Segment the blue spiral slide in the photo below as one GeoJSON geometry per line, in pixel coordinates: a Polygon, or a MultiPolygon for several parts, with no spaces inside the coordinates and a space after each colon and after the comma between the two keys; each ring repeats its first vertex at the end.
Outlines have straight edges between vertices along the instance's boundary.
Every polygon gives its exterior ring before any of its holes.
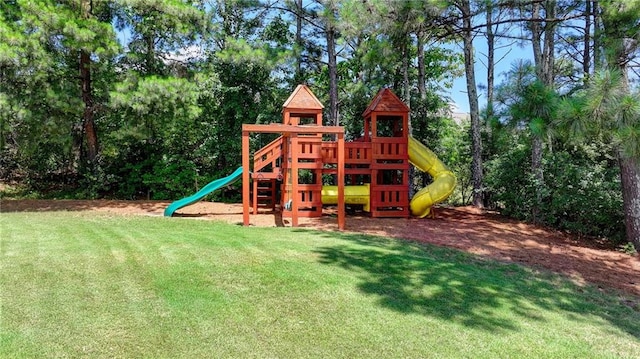
{"type": "Polygon", "coordinates": [[[240,178],[243,172],[243,168],[239,166],[231,175],[212,181],[194,194],[188,197],[173,202],[164,210],[164,216],[170,217],[179,209],[192,204],[200,200],[209,194],[223,187],[231,184],[240,178]]]}

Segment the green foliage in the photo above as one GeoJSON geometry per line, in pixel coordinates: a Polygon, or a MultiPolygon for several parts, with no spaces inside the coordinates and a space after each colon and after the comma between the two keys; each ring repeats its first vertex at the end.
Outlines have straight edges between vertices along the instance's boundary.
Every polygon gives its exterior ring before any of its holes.
{"type": "Polygon", "coordinates": [[[497,88],[496,102],[501,105],[498,109],[509,124],[517,127],[527,127],[535,137],[542,138],[552,135],[554,129],[552,125],[557,113],[560,99],[554,89],[541,82],[535,75],[534,69],[529,62],[516,63],[508,74],[508,81],[497,88]]]}
{"type": "MultiPolygon", "coordinates": [[[[335,16],[340,57],[338,65],[342,122],[351,138],[360,136],[362,124],[361,114],[374,94],[383,86],[400,87],[402,57],[393,47],[402,43],[408,46],[407,54],[416,54],[415,46],[408,36],[419,31],[427,16],[436,16],[438,11],[431,3],[373,4],[374,13],[360,2],[336,3],[336,13],[328,17],[326,4],[314,3],[299,12],[303,17],[302,42],[292,46],[295,5],[283,4],[293,12],[267,7],[257,0],[200,2],[129,0],[110,2],[70,2],[18,0],[3,2],[0,14],[0,105],[3,178],[17,178],[42,189],[64,177],[66,185],[80,197],[171,198],[191,192],[211,179],[226,175],[240,164],[240,131],[242,123],[269,123],[281,121],[280,108],[292,88],[291,81],[310,82],[321,99],[328,93],[328,78],[322,59],[325,21],[335,16]],[[85,104],[78,79],[78,50],[90,53],[92,117],[97,127],[99,154],[94,164],[82,160],[85,104]],[[388,11],[397,12],[397,18],[406,20],[406,27],[384,17],[388,11]],[[299,62],[302,72],[293,75],[291,67],[299,62]],[[377,20],[385,20],[382,27],[376,25],[377,20]]],[[[437,93],[455,55],[448,50],[430,46],[426,51],[427,98],[416,113],[420,122],[437,124],[440,110],[444,104],[437,93]]],[[[416,70],[410,69],[412,86],[416,87],[416,70]]]]}
{"type": "Polygon", "coordinates": [[[146,0],[121,0],[114,3],[113,21],[121,32],[130,34],[126,41],[127,50],[118,60],[121,65],[130,71],[134,71],[145,76],[152,75],[166,76],[171,73],[173,63],[178,62],[172,54],[179,50],[192,46],[203,33],[206,26],[206,15],[199,7],[180,1],[174,1],[150,2],[146,0]]]}
{"type": "Polygon", "coordinates": [[[514,138],[510,138],[507,146],[499,150],[504,151],[491,160],[485,162],[486,171],[484,181],[491,200],[494,206],[501,210],[503,214],[521,219],[528,219],[531,212],[530,210],[536,197],[535,194],[536,189],[531,182],[533,179],[530,175],[530,149],[529,144],[521,140],[514,138]]]}
{"type": "Polygon", "coordinates": [[[605,237],[614,242],[620,242],[624,237],[621,188],[618,165],[612,158],[616,157],[616,137],[612,135],[609,113],[626,113],[624,106],[609,106],[616,97],[617,85],[610,81],[601,82],[603,90],[598,93],[589,90],[578,92],[579,96],[560,98],[555,91],[538,80],[529,63],[516,64],[509,74],[510,80],[498,88],[497,97],[502,122],[493,122],[490,158],[486,165],[486,175],[485,179],[493,204],[501,209],[502,213],[516,218],[534,221],[552,227],[594,237],[605,237]],[[545,139],[545,152],[533,151],[532,145],[545,139]],[[592,142],[583,142],[588,137],[592,142]]]}
{"type": "Polygon", "coordinates": [[[147,173],[142,176],[143,184],[148,187],[152,199],[162,199],[182,197],[195,192],[201,188],[205,183],[198,187],[198,172],[193,163],[181,158],[175,158],[172,160],[163,156],[162,160],[154,163],[150,173],[147,173]]]}
{"type": "Polygon", "coordinates": [[[113,72],[110,60],[119,50],[111,24],[103,19],[103,15],[108,12],[103,3],[97,4],[90,15],[86,13],[80,2],[32,1],[12,1],[3,3],[0,14],[0,95],[1,141],[3,153],[9,155],[14,163],[12,176],[41,189],[53,186],[77,186],[78,175],[87,168],[82,160],[83,154],[82,122],[84,106],[78,74],[79,52],[84,51],[92,54],[94,115],[101,116],[109,82],[113,72]]]}
{"type": "Polygon", "coordinates": [[[116,85],[116,90],[111,93],[111,105],[114,112],[99,124],[106,134],[103,138],[103,164],[105,173],[99,193],[122,198],[142,198],[165,199],[184,195],[193,191],[197,181],[195,160],[202,137],[206,130],[206,125],[197,120],[202,111],[198,105],[199,91],[197,85],[185,79],[171,77],[163,79],[154,75],[142,78],[130,78],[116,85]]]}
{"type": "Polygon", "coordinates": [[[104,183],[101,191],[103,195],[119,198],[132,199],[145,199],[151,197],[151,190],[145,183],[144,178],[153,173],[153,169],[162,159],[162,148],[158,142],[152,142],[141,140],[132,136],[127,136],[118,141],[120,145],[117,151],[105,156],[105,172],[111,175],[112,180],[104,183]]]}
{"type": "Polygon", "coordinates": [[[197,87],[187,79],[173,78],[160,78],[155,75],[138,79],[132,78],[116,85],[115,89],[111,94],[111,105],[117,114],[122,115],[121,129],[125,131],[136,131],[144,134],[146,138],[151,140],[163,137],[165,131],[171,133],[181,121],[189,122],[198,116],[201,110],[197,105],[198,94],[197,87]]]}
{"type": "Polygon", "coordinates": [[[229,174],[241,164],[241,128],[243,123],[270,123],[280,118],[276,103],[281,103],[285,100],[277,98],[270,80],[270,68],[254,62],[239,62],[216,59],[211,64],[209,71],[212,76],[208,78],[204,77],[200,80],[201,94],[199,101],[203,111],[198,121],[208,124],[206,138],[201,144],[212,160],[213,174],[221,177],[229,174]]]}
{"type": "Polygon", "coordinates": [[[183,197],[194,192],[211,180],[213,176],[201,175],[192,157],[167,150],[168,147],[161,142],[141,140],[131,135],[120,140],[122,147],[104,158],[100,173],[98,178],[88,179],[84,187],[89,189],[93,182],[95,192],[94,196],[130,199],[166,199],[183,197]]]}
{"type": "MultiPolygon", "coordinates": [[[[342,99],[340,117],[340,125],[345,127],[346,137],[347,140],[356,139],[363,136],[363,131],[364,123],[362,115],[372,98],[376,94],[375,90],[363,83],[354,83],[350,81],[344,81],[339,85],[344,86],[346,92],[342,99]]],[[[352,75],[358,70],[351,67],[356,65],[351,63],[340,63],[338,66],[339,73],[346,75],[352,75]]],[[[339,76],[342,78],[348,78],[351,76],[339,76]]]]}
{"type": "Polygon", "coordinates": [[[487,163],[487,167],[485,180],[493,203],[505,215],[524,220],[531,220],[531,210],[537,203],[538,194],[542,195],[540,214],[541,224],[583,235],[606,238],[615,243],[623,241],[625,235],[623,221],[621,187],[619,173],[616,162],[611,156],[614,152],[610,144],[599,142],[565,147],[558,145],[553,152],[546,153],[543,159],[543,168],[545,175],[544,184],[537,183],[535,176],[531,173],[529,139],[524,137],[514,137],[509,146],[505,147],[503,152],[487,163]]]}
{"type": "Polygon", "coordinates": [[[555,125],[561,129],[569,141],[584,141],[594,138],[604,138],[614,144],[624,156],[631,158],[640,158],[640,91],[630,92],[622,80],[622,76],[618,70],[604,70],[595,74],[587,89],[579,92],[574,96],[563,101],[561,108],[561,114],[556,121],[555,125]]]}
{"type": "Polygon", "coordinates": [[[466,121],[458,123],[454,120],[448,119],[441,128],[441,132],[436,143],[440,143],[435,148],[438,156],[443,162],[455,175],[457,179],[457,183],[453,193],[447,201],[452,204],[457,205],[468,205],[471,201],[473,188],[471,180],[471,161],[472,163],[470,132],[470,123],[466,121]]]}

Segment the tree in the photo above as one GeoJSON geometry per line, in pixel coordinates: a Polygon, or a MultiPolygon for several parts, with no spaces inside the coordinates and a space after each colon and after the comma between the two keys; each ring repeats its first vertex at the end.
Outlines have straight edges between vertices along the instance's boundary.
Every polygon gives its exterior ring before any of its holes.
{"type": "Polygon", "coordinates": [[[607,69],[597,72],[588,89],[582,92],[574,99],[565,103],[565,113],[560,119],[560,125],[568,130],[572,136],[584,138],[592,138],[596,136],[606,136],[616,145],[621,177],[626,231],[627,240],[640,250],[640,97],[637,90],[631,90],[628,75],[628,63],[637,55],[639,36],[637,30],[640,25],[640,1],[621,2],[613,1],[600,1],[602,28],[601,41],[604,47],[607,69]]]}
{"type": "Polygon", "coordinates": [[[197,121],[207,124],[206,138],[202,139],[201,147],[207,150],[211,165],[210,170],[214,176],[226,175],[241,163],[241,128],[243,123],[268,123],[280,118],[278,112],[284,99],[273,81],[274,75],[287,49],[283,47],[289,35],[288,26],[281,18],[276,17],[270,22],[265,19],[265,13],[270,10],[257,1],[216,1],[216,5],[212,10],[212,16],[224,25],[211,35],[216,39],[215,45],[201,64],[197,78],[199,87],[200,97],[199,101],[202,112],[197,121]]]}
{"type": "MultiPolygon", "coordinates": [[[[555,49],[556,9],[557,4],[555,0],[546,0],[543,2],[537,2],[533,4],[532,19],[530,26],[534,57],[535,67],[538,80],[538,85],[551,88],[554,84],[555,49]],[[542,21],[542,10],[544,10],[544,23],[542,21]]],[[[531,165],[532,171],[538,183],[542,186],[544,182],[544,173],[542,164],[543,152],[543,131],[540,130],[542,126],[534,126],[532,133],[532,142],[531,165]]],[[[533,111],[528,115],[532,116],[531,120],[531,124],[547,122],[551,120],[548,116],[546,108],[542,111],[537,111],[538,108],[534,106],[527,106],[528,110],[533,111]]],[[[537,199],[537,204],[533,209],[533,221],[537,223],[539,220],[539,212],[542,198],[540,193],[537,199]]],[[[538,88],[531,87],[527,90],[535,91],[537,94],[541,94],[539,86],[535,86],[538,88]]],[[[545,102],[538,102],[537,105],[545,105],[545,102]]],[[[525,93],[524,99],[527,99],[527,93],[525,93]]],[[[543,100],[544,96],[537,98],[543,100]]]]}
{"type": "MultiPolygon", "coordinates": [[[[80,49],[79,54],[79,68],[81,95],[84,106],[81,124],[81,131],[84,135],[87,151],[87,159],[89,163],[94,163],[98,154],[98,139],[94,117],[94,104],[91,75],[91,53],[86,49],[80,49]]],[[[82,0],[80,4],[80,18],[85,21],[90,21],[93,16],[93,2],[88,0],[82,0]]]]}
{"type": "Polygon", "coordinates": [[[460,13],[461,17],[460,35],[462,39],[463,46],[467,92],[469,101],[471,124],[470,130],[472,142],[472,167],[471,171],[473,187],[473,192],[472,203],[475,207],[482,208],[484,204],[483,173],[481,128],[480,121],[477,88],[474,65],[475,64],[473,43],[474,33],[474,28],[472,22],[473,15],[470,0],[460,0],[455,2],[456,7],[460,13]]]}
{"type": "Polygon", "coordinates": [[[296,26],[295,39],[294,51],[295,61],[295,65],[294,84],[298,84],[303,82],[302,59],[302,50],[304,45],[302,36],[303,16],[303,5],[302,0],[296,0],[294,9],[296,26]]]}
{"type": "Polygon", "coordinates": [[[13,141],[18,141],[18,151],[24,154],[23,160],[27,163],[38,157],[33,165],[55,162],[50,169],[41,168],[41,174],[55,167],[58,172],[64,167],[77,174],[79,164],[93,163],[98,155],[98,136],[95,123],[95,115],[99,111],[105,89],[94,87],[95,79],[100,79],[112,70],[109,63],[118,50],[111,24],[109,9],[104,3],[93,8],[90,2],[27,1],[17,0],[2,5],[0,42],[13,45],[2,49],[2,97],[6,99],[9,111],[5,113],[7,122],[16,130],[12,132],[13,141]],[[39,157],[29,151],[47,147],[49,152],[39,157]],[[64,134],[48,130],[53,122],[64,134]],[[15,56],[13,61],[3,55],[15,56]]]}
{"type": "MultiPolygon", "coordinates": [[[[620,136],[620,151],[619,155],[627,236],[629,242],[633,243],[636,249],[640,250],[640,105],[640,100],[636,93],[632,94],[629,82],[628,67],[630,61],[636,55],[639,47],[640,35],[638,31],[640,24],[640,1],[636,0],[625,2],[607,1],[599,2],[602,9],[603,41],[608,67],[620,73],[620,96],[605,91],[613,86],[607,86],[603,88],[593,87],[602,96],[603,106],[609,101],[613,102],[611,107],[613,112],[609,120],[615,124],[613,131],[615,137],[620,136]],[[615,104],[619,101],[620,105],[615,104]]],[[[614,80],[611,85],[617,85],[614,80]]]]}
{"type": "MultiPolygon", "coordinates": [[[[552,123],[556,116],[558,97],[553,88],[543,83],[536,71],[538,67],[532,65],[529,61],[514,64],[514,66],[507,74],[508,80],[499,87],[498,101],[503,105],[506,122],[515,128],[529,130],[532,140],[531,172],[534,176],[538,185],[542,187],[545,183],[541,175],[543,154],[541,146],[544,139],[549,138],[552,131],[552,123]]],[[[536,221],[537,210],[534,206],[533,220],[536,221]]],[[[538,198],[539,203],[542,198],[538,198]]]]}
{"type": "Polygon", "coordinates": [[[338,12],[337,4],[332,0],[328,0],[325,5],[323,17],[324,21],[327,47],[328,76],[329,78],[329,104],[328,111],[329,123],[337,126],[339,125],[338,100],[338,74],[337,63],[336,42],[338,37],[338,33],[336,27],[338,12]]]}

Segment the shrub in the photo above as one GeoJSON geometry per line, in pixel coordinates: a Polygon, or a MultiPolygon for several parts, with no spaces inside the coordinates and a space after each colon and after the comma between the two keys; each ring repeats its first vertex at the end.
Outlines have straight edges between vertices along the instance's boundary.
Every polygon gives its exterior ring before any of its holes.
{"type": "Polygon", "coordinates": [[[543,160],[544,176],[544,184],[537,183],[530,170],[530,150],[527,139],[523,138],[508,150],[487,163],[485,182],[491,193],[493,205],[505,215],[523,220],[532,220],[531,214],[540,193],[543,200],[539,212],[541,224],[587,236],[607,238],[615,244],[624,241],[624,226],[621,189],[618,168],[613,160],[606,154],[611,153],[608,145],[600,143],[566,148],[555,148],[553,152],[547,152],[543,160]]]}

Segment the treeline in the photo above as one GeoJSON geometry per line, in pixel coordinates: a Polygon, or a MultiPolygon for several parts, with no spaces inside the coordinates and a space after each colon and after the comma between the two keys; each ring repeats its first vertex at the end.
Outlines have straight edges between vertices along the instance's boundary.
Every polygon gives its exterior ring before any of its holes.
{"type": "MultiPolygon", "coordinates": [[[[0,177],[41,195],[82,197],[174,199],[193,192],[211,180],[228,174],[241,163],[241,124],[281,122],[281,105],[298,83],[307,83],[325,105],[325,123],[345,126],[351,139],[362,132],[362,112],[378,89],[388,86],[410,106],[412,135],[432,148],[459,176],[459,186],[451,202],[499,209],[505,214],[566,230],[616,241],[628,240],[638,246],[640,233],[640,114],[636,76],[640,1],[535,0],[531,1],[319,0],[203,0],[199,1],[97,0],[11,0],[0,3],[0,177]],[[465,76],[471,112],[469,121],[452,120],[446,95],[456,77],[465,76]],[[532,52],[534,61],[507,64],[495,55],[505,46],[532,52]],[[488,78],[478,79],[473,68],[479,61],[487,67],[488,78]],[[486,42],[487,53],[473,51],[478,42],[486,42]],[[487,102],[481,109],[478,99],[481,94],[487,102]],[[497,83],[495,73],[506,75],[497,83]]],[[[417,172],[413,184],[419,188],[431,179],[417,172]]],[[[230,189],[214,199],[238,199],[239,193],[230,189]]],[[[269,137],[252,140],[255,147],[269,143],[269,137]]]]}

